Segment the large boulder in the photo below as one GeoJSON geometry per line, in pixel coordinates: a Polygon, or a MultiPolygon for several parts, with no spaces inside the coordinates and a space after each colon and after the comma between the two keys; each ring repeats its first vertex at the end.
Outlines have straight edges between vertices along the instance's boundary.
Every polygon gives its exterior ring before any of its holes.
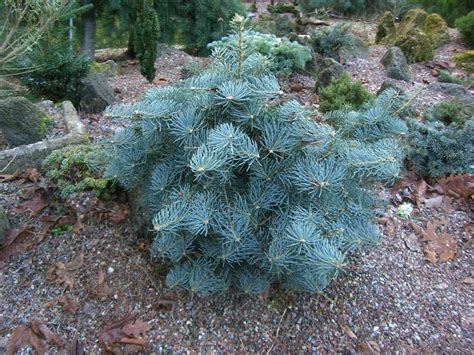
{"type": "Polygon", "coordinates": [[[440,92],[446,95],[448,95],[460,98],[467,98],[471,96],[470,91],[460,84],[438,82],[428,85],[428,89],[434,91],[440,92]]]}
{"type": "Polygon", "coordinates": [[[404,90],[400,87],[399,82],[396,81],[391,79],[386,79],[381,85],[379,89],[376,94],[378,96],[383,92],[388,89],[392,89],[396,91],[399,95],[403,95],[404,94],[404,90]]]}
{"type": "Polygon", "coordinates": [[[0,206],[0,244],[6,235],[6,233],[10,228],[10,224],[7,216],[3,208],[3,207],[0,206]]]}
{"type": "Polygon", "coordinates": [[[410,82],[411,80],[410,70],[408,65],[407,60],[403,52],[400,48],[396,47],[390,47],[384,55],[381,61],[384,66],[387,77],[394,79],[410,82]]]}
{"type": "Polygon", "coordinates": [[[433,48],[438,48],[445,44],[449,43],[450,39],[448,28],[446,21],[439,15],[434,13],[427,16],[424,25],[424,31],[430,40],[432,44],[433,48]]]}
{"type": "Polygon", "coordinates": [[[316,81],[315,90],[317,92],[321,89],[329,85],[332,80],[341,78],[346,71],[344,67],[340,63],[335,60],[331,58],[325,58],[321,63],[317,71],[316,77],[316,81]]]}
{"type": "Polygon", "coordinates": [[[393,36],[396,30],[395,19],[393,15],[390,11],[386,11],[381,19],[377,29],[375,41],[376,44],[384,44],[388,43],[389,39],[393,36]]]}
{"type": "Polygon", "coordinates": [[[113,102],[114,96],[112,88],[107,81],[104,75],[99,73],[90,73],[88,76],[81,80],[78,88],[78,92],[80,100],[79,105],[80,109],[86,112],[95,113],[99,113],[105,110],[105,108],[113,102]]]}
{"type": "Polygon", "coordinates": [[[4,138],[9,146],[14,147],[37,142],[43,139],[52,125],[52,119],[35,105],[23,97],[10,97],[0,101],[0,129],[4,138]]]}
{"type": "Polygon", "coordinates": [[[413,28],[405,32],[399,33],[393,43],[393,44],[401,49],[405,55],[408,63],[412,63],[432,60],[434,55],[433,48],[429,39],[427,35],[423,31],[418,28],[413,28]]]}

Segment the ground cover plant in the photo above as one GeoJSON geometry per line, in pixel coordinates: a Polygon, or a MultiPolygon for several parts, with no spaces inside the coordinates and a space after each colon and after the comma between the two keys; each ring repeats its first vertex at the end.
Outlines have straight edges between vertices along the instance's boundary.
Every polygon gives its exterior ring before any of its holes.
{"type": "Polygon", "coordinates": [[[111,145],[113,159],[106,174],[127,189],[142,189],[152,215],[155,238],[152,250],[153,255],[168,260],[172,265],[166,280],[168,287],[187,290],[202,296],[225,292],[229,287],[251,295],[261,294],[275,281],[290,289],[319,292],[326,288],[331,280],[345,270],[351,253],[375,245],[380,237],[372,215],[374,200],[368,190],[374,181],[394,181],[399,175],[404,154],[396,137],[405,132],[405,123],[396,117],[395,92],[390,90],[379,96],[371,106],[359,112],[336,112],[328,115],[328,122],[320,123],[312,119],[312,112],[294,100],[282,100],[278,79],[270,73],[271,64],[268,59],[252,51],[245,38],[254,34],[245,30],[246,21],[238,15],[233,22],[235,40],[230,45],[215,46],[209,70],[173,86],[151,89],[140,103],[111,107],[107,115],[129,119],[128,127],[116,133],[111,145]]]}

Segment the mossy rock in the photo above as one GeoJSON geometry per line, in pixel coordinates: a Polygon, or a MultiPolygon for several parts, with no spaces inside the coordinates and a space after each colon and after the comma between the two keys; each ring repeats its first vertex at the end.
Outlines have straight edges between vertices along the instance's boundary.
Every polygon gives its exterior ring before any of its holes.
{"type": "Polygon", "coordinates": [[[397,29],[397,33],[400,33],[409,31],[413,28],[419,28],[420,30],[424,30],[426,20],[428,16],[427,12],[421,9],[417,8],[418,9],[413,9],[407,12],[407,13],[402,19],[397,29]]]}
{"type": "Polygon", "coordinates": [[[457,54],[454,57],[455,62],[465,69],[467,71],[471,73],[474,73],[474,50],[467,50],[467,51],[457,54]]]}
{"type": "Polygon", "coordinates": [[[380,21],[379,26],[378,24],[375,42],[377,44],[384,44],[388,43],[389,39],[393,36],[396,30],[395,21],[393,14],[389,11],[386,11],[380,21]]]}
{"type": "Polygon", "coordinates": [[[10,224],[7,216],[5,211],[4,211],[3,207],[0,206],[0,242],[5,238],[6,234],[6,233],[10,228],[10,224]]]}
{"type": "Polygon", "coordinates": [[[316,79],[315,92],[320,92],[318,91],[322,89],[329,85],[333,80],[337,80],[341,78],[343,74],[347,72],[341,64],[335,60],[331,58],[325,58],[321,63],[317,71],[316,79]]]}
{"type": "Polygon", "coordinates": [[[424,32],[426,33],[432,44],[433,48],[437,48],[449,43],[450,39],[448,28],[446,21],[439,15],[434,13],[427,16],[425,21],[424,28],[424,32]]]}
{"type": "Polygon", "coordinates": [[[406,57],[408,63],[413,63],[432,60],[434,55],[433,47],[429,38],[423,31],[416,27],[405,32],[398,34],[393,44],[398,47],[402,50],[406,57]]]}
{"type": "Polygon", "coordinates": [[[52,126],[53,120],[45,113],[24,97],[10,97],[0,101],[0,130],[2,130],[3,136],[7,143],[12,147],[38,142],[45,138],[46,135],[52,126]]]}
{"type": "Polygon", "coordinates": [[[107,77],[111,77],[120,75],[121,70],[120,65],[115,62],[112,60],[108,60],[105,62],[95,62],[91,64],[91,69],[93,72],[100,73],[107,77]]]}

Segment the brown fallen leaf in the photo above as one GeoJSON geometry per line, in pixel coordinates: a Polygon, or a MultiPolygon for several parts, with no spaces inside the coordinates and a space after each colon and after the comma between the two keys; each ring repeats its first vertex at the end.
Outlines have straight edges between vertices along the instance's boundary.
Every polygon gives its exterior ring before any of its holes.
{"type": "Polygon", "coordinates": [[[472,277],[468,277],[464,279],[461,281],[465,284],[474,284],[474,278],[472,277]]]}
{"type": "Polygon", "coordinates": [[[109,213],[109,217],[112,222],[116,224],[118,224],[121,222],[127,217],[129,213],[129,209],[127,205],[126,204],[122,204],[115,202],[111,203],[111,208],[109,213]]]}
{"type": "Polygon", "coordinates": [[[106,300],[108,293],[109,295],[109,291],[105,283],[105,273],[102,268],[99,269],[98,278],[98,283],[96,288],[95,293],[98,299],[102,300],[106,300]]]}
{"type": "Polygon", "coordinates": [[[39,242],[43,241],[46,237],[50,229],[50,228],[54,227],[59,219],[59,217],[55,216],[45,215],[40,218],[41,226],[42,224],[41,230],[39,236],[39,242]]]}
{"type": "Polygon", "coordinates": [[[4,183],[5,182],[9,182],[14,180],[21,176],[21,173],[17,171],[13,174],[0,174],[0,182],[4,183]]]}
{"type": "Polygon", "coordinates": [[[404,240],[406,246],[409,250],[417,252],[420,252],[422,249],[417,236],[413,233],[412,233],[408,235],[404,240]]]}
{"type": "Polygon", "coordinates": [[[38,214],[45,208],[49,205],[49,202],[45,200],[42,196],[35,196],[30,200],[26,201],[14,208],[15,213],[22,213],[26,211],[26,210],[30,210],[31,211],[31,215],[34,216],[38,214]]]}
{"type": "Polygon", "coordinates": [[[28,250],[33,246],[32,236],[34,235],[34,228],[31,226],[24,226],[19,229],[12,229],[7,232],[5,237],[0,243],[0,263],[1,263],[11,256],[19,254],[28,250]]]}
{"type": "Polygon", "coordinates": [[[423,249],[424,255],[426,260],[427,260],[433,264],[434,264],[438,261],[437,260],[436,252],[428,247],[426,244],[423,249]]]}
{"type": "Polygon", "coordinates": [[[127,317],[122,320],[112,323],[106,327],[99,337],[99,342],[105,353],[119,354],[121,353],[120,344],[130,344],[139,346],[143,348],[146,343],[145,337],[147,332],[151,327],[148,323],[138,320],[133,317],[127,317]]]}
{"type": "Polygon", "coordinates": [[[79,306],[75,301],[71,299],[66,296],[63,296],[59,298],[58,301],[64,311],[69,313],[74,314],[78,312],[79,306]]]}
{"type": "Polygon", "coordinates": [[[427,189],[428,185],[424,179],[421,179],[416,182],[414,191],[413,192],[416,204],[419,206],[422,202],[424,202],[427,189]]]}
{"type": "Polygon", "coordinates": [[[357,337],[355,333],[346,325],[345,324],[341,326],[341,327],[345,334],[349,336],[352,339],[357,339],[357,337]]]}
{"type": "Polygon", "coordinates": [[[38,182],[40,178],[40,174],[38,172],[36,168],[28,167],[25,172],[25,178],[34,183],[38,182]]]}
{"type": "Polygon", "coordinates": [[[461,197],[467,200],[472,198],[474,194],[474,175],[466,174],[462,174],[464,175],[459,175],[451,176],[445,179],[440,180],[439,184],[440,184],[445,192],[455,197],[461,197]]]}
{"type": "Polygon", "coordinates": [[[64,343],[60,337],[52,332],[47,326],[47,325],[37,320],[33,320],[27,325],[21,325],[15,328],[8,344],[7,355],[13,355],[23,347],[30,346],[39,354],[45,354],[45,348],[43,340],[45,340],[50,343],[54,344],[60,348],[62,348],[64,343]]]}
{"type": "Polygon", "coordinates": [[[438,208],[442,206],[443,202],[443,197],[441,196],[437,196],[432,198],[426,199],[424,201],[425,206],[430,209],[433,208],[438,208]]]}
{"type": "Polygon", "coordinates": [[[380,354],[380,347],[373,341],[369,341],[367,342],[361,343],[358,345],[358,349],[361,354],[380,354]]]}
{"type": "Polygon", "coordinates": [[[69,263],[65,264],[61,262],[58,262],[50,266],[47,271],[46,278],[48,280],[55,283],[62,283],[66,288],[71,290],[74,285],[74,281],[75,273],[83,264],[84,255],[85,254],[81,253],[72,259],[69,263]]]}

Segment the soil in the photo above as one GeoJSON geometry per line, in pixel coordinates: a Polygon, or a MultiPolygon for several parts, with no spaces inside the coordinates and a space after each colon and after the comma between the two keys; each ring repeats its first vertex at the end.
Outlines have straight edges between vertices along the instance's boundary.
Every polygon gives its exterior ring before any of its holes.
{"type": "MultiPolygon", "coordinates": [[[[332,353],[336,352],[467,353],[473,346],[473,285],[472,210],[466,201],[442,194],[443,204],[428,208],[427,204],[410,202],[415,210],[409,218],[401,218],[397,209],[401,201],[393,197],[402,195],[407,187],[401,186],[398,191],[381,190],[380,194],[388,203],[380,219],[382,238],[379,246],[355,256],[351,267],[331,284],[325,294],[315,295],[287,292],[274,287],[266,295],[256,298],[235,294],[203,299],[184,293],[173,293],[164,286],[167,264],[149,257],[150,241],[137,239],[123,203],[117,210],[88,192],[72,196],[64,202],[51,191],[53,184],[43,175],[36,184],[26,177],[0,183],[0,205],[4,207],[13,227],[33,226],[29,250],[10,257],[0,268],[0,353],[5,352],[15,327],[37,319],[63,339],[67,349],[82,349],[86,353],[101,353],[99,338],[106,326],[130,315],[150,324],[151,328],[147,333],[144,353],[177,352],[234,352],[257,353],[308,352],[332,353]],[[413,232],[412,222],[425,227],[429,221],[441,221],[443,232],[455,239],[456,255],[444,262],[429,263],[423,250],[424,240],[413,232]],[[47,186],[49,205],[33,216],[27,211],[19,213],[14,210],[21,202],[22,192],[35,186],[47,186]],[[74,284],[69,290],[62,283],[51,282],[51,267],[60,262],[66,264],[82,253],[83,261],[73,277],[74,284]],[[41,237],[44,220],[52,216],[68,215],[82,222],[79,230],[50,231],[41,237]],[[77,304],[77,311],[70,313],[55,301],[63,295],[77,304]],[[106,280],[101,283],[101,269],[106,280]]],[[[127,62],[120,76],[109,80],[117,95],[117,102],[135,102],[148,88],[175,82],[181,78],[180,70],[187,61],[194,59],[205,63],[207,59],[195,58],[175,49],[164,50],[157,62],[157,77],[151,85],[141,77],[136,62],[127,62]]],[[[348,69],[374,93],[385,79],[379,62],[385,48],[381,46],[372,46],[367,58],[348,63],[348,69]]],[[[281,80],[283,91],[310,105],[317,105],[318,99],[313,92],[314,81],[309,75],[300,73],[281,80]],[[302,85],[295,91],[295,83],[302,85]]],[[[112,134],[115,129],[127,123],[97,115],[81,115],[93,140],[99,140],[112,134]]],[[[424,64],[413,64],[411,70],[416,82],[436,80],[424,64]]],[[[449,60],[459,44],[455,41],[437,51],[436,60],[449,60]]],[[[441,95],[431,94],[417,102],[419,109],[444,99],[441,95]]],[[[47,343],[48,353],[62,353],[55,345],[47,343]]],[[[21,353],[31,353],[31,348],[25,347],[21,353]]]]}

